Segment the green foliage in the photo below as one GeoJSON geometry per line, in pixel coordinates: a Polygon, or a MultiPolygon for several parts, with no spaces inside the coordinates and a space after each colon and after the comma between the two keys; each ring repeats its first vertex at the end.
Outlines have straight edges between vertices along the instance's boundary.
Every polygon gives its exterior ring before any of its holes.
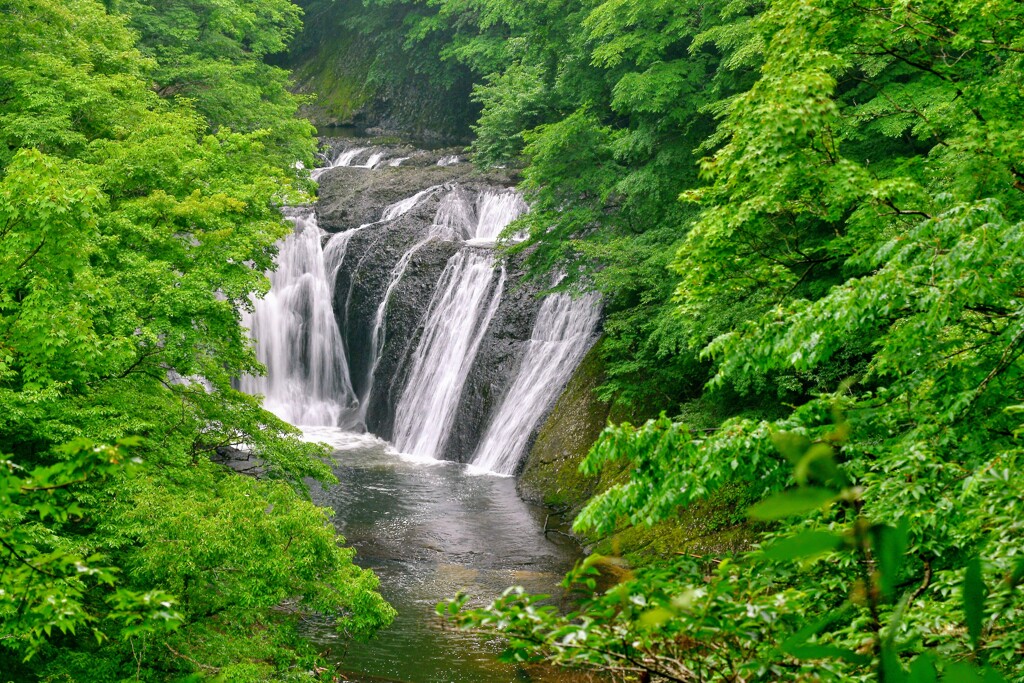
{"type": "Polygon", "coordinates": [[[304,199],[303,182],[291,169],[295,151],[313,149],[308,125],[288,119],[295,106],[268,95],[284,78],[261,81],[262,56],[279,48],[295,26],[296,10],[286,3],[131,3],[119,7],[132,15],[109,14],[95,0],[2,0],[0,70],[0,444],[0,568],[0,669],[31,656],[30,672],[46,680],[82,680],[82,662],[92,661],[110,679],[168,680],[220,671],[231,680],[260,680],[310,660],[281,606],[329,615],[347,637],[364,637],[391,621],[393,611],[376,592],[376,576],[355,566],[324,513],[306,500],[305,477],[332,480],[324,448],[299,441],[294,429],[263,410],[258,399],[232,389],[233,377],[261,370],[239,316],[265,290],[277,243],[291,229],[279,213],[282,203],[304,199]],[[186,66],[204,77],[201,96],[174,98],[154,91],[151,79],[180,73],[186,66]],[[257,477],[243,477],[210,457],[240,447],[259,465],[257,477]],[[131,443],[132,466],[124,466],[121,451],[106,444],[131,443]],[[234,86],[270,89],[235,99],[234,86]],[[293,141],[292,149],[267,147],[282,135],[293,141]],[[143,29],[140,49],[128,21],[143,29]],[[248,68],[257,81],[234,80],[248,68]]]}
{"type": "Polygon", "coordinates": [[[590,473],[627,463],[633,476],[594,499],[575,521],[579,530],[602,534],[630,525],[656,525],[734,485],[762,501],[751,508],[764,548],[709,567],[668,560],[562,617],[515,593],[463,622],[510,635],[513,655],[677,680],[975,680],[1024,679],[1014,622],[1023,607],[1017,581],[1021,543],[1020,434],[1022,227],[1024,212],[1021,128],[1021,7],[1013,2],[792,0],[722,3],[589,0],[548,5],[557,12],[544,27],[519,17],[520,3],[491,2],[488,22],[446,25],[468,41],[508,34],[507,49],[475,91],[483,106],[476,151],[482,161],[523,163],[523,188],[535,209],[507,231],[529,237],[508,249],[526,254],[536,274],[567,272],[564,288],[593,287],[605,294],[608,379],[601,397],[631,405],[640,414],[668,414],[643,426],[610,426],[583,466],[590,473]],[[726,610],[748,608],[764,622],[748,626],[740,614],[673,610],[672,601],[692,590],[726,598],[726,610]],[[515,86],[527,89],[522,103],[512,96],[515,86]]]}
{"type": "MultiPolygon", "coordinates": [[[[1019,585],[1010,570],[1016,555],[987,547],[985,561],[970,553],[959,567],[960,558],[922,559],[919,548],[926,540],[908,516],[891,526],[865,518],[864,488],[850,484],[833,448],[796,434],[777,433],[775,442],[789,441],[779,455],[797,460],[796,469],[816,462],[807,484],[774,494],[747,510],[753,518],[767,520],[802,518],[765,536],[763,548],[730,557],[665,559],[638,570],[607,590],[596,590],[603,558],[593,554],[566,577],[565,587],[578,589],[584,597],[578,608],[566,614],[515,587],[486,606],[470,606],[465,596],[438,608],[440,613],[465,628],[499,632],[511,639],[505,655],[519,661],[546,661],[573,667],[665,680],[874,680],[918,682],[938,680],[937,668],[946,680],[1020,680],[1015,620],[1020,612],[1019,585]]],[[[829,443],[840,446],[847,432],[844,425],[827,433],[829,443]]],[[[1004,521],[1001,533],[1014,532],[1004,521]]]]}
{"type": "Polygon", "coordinates": [[[118,568],[105,564],[104,556],[88,553],[83,545],[56,532],[54,527],[85,518],[87,511],[73,493],[74,488],[138,464],[127,460],[124,448],[99,445],[80,439],[58,450],[62,459],[50,466],[36,466],[30,473],[10,459],[0,460],[0,545],[4,550],[3,583],[0,592],[0,639],[19,638],[25,657],[32,657],[55,633],[72,634],[88,629],[99,644],[114,636],[124,638],[172,630],[181,624],[182,617],[173,607],[174,599],[162,591],[153,590],[142,593],[119,587],[118,568]],[[99,588],[106,589],[102,607],[89,604],[88,596],[99,588]]]}
{"type": "Polygon", "coordinates": [[[155,59],[156,67],[147,74],[161,97],[186,100],[209,122],[214,131],[224,128],[242,132],[265,131],[267,143],[266,153],[279,164],[286,165],[299,161],[310,164],[313,150],[310,125],[295,115],[301,100],[290,92],[290,76],[288,72],[267,62],[267,56],[283,53],[301,26],[301,9],[289,0],[234,0],[227,2],[212,0],[105,0],[111,11],[125,16],[130,27],[139,33],[141,52],[155,59]]]}
{"type": "Polygon", "coordinates": [[[517,64],[498,74],[492,74],[484,84],[474,89],[474,100],[481,104],[482,109],[473,146],[477,161],[485,164],[503,162],[515,157],[524,147],[523,134],[545,119],[544,115],[551,105],[548,101],[549,94],[543,81],[543,74],[540,69],[517,64]]]}

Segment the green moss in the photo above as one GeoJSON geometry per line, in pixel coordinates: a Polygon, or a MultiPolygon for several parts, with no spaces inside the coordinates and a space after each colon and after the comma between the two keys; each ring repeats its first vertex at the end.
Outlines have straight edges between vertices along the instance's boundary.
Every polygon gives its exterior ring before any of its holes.
{"type": "Polygon", "coordinates": [[[518,485],[520,493],[525,499],[561,509],[573,514],[581,508],[591,496],[604,488],[602,484],[605,477],[588,476],[579,472],[579,466],[606,425],[611,411],[610,405],[597,399],[594,390],[603,382],[604,374],[599,341],[583,360],[540,431],[531,449],[518,485]]]}
{"type": "Polygon", "coordinates": [[[673,555],[718,556],[729,554],[749,548],[757,537],[757,530],[746,520],[745,511],[752,501],[746,488],[736,485],[721,489],[705,500],[679,510],[675,519],[649,527],[628,527],[615,535],[595,541],[594,551],[604,555],[621,556],[633,566],[641,566],[658,559],[673,555]]]}
{"type": "MultiPolygon", "coordinates": [[[[604,382],[603,338],[584,358],[542,428],[529,454],[519,482],[519,493],[528,500],[546,505],[561,512],[568,521],[594,496],[629,477],[629,463],[607,468],[595,477],[580,473],[579,466],[609,422],[642,422],[651,416],[634,414],[623,407],[599,399],[595,390],[604,382]]],[[[757,533],[746,520],[745,511],[753,501],[744,487],[731,486],[720,490],[706,500],[681,509],[674,520],[649,527],[630,527],[608,538],[591,537],[582,539],[600,554],[622,557],[632,566],[643,565],[655,559],[678,554],[704,555],[723,555],[749,547],[757,533]]],[[[683,418],[697,430],[717,427],[722,418],[715,402],[694,401],[682,406],[683,418]]]]}
{"type": "Polygon", "coordinates": [[[374,99],[375,92],[368,84],[368,75],[371,65],[364,50],[354,40],[340,40],[328,46],[324,46],[294,67],[297,90],[310,98],[304,112],[317,125],[344,125],[352,123],[355,116],[374,99]]]}

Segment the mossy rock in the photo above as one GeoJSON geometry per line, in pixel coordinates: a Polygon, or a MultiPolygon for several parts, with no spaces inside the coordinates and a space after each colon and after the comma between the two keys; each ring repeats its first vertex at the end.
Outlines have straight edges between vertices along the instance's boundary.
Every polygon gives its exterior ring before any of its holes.
{"type": "Polygon", "coordinates": [[[584,358],[544,423],[527,457],[518,485],[519,494],[526,500],[564,511],[568,516],[572,516],[595,494],[604,488],[601,484],[605,476],[588,476],[579,472],[579,466],[607,424],[611,413],[611,405],[597,398],[595,390],[604,380],[604,365],[602,361],[599,341],[584,358]]]}
{"type": "MultiPolygon", "coordinates": [[[[641,422],[653,416],[634,414],[599,398],[596,391],[605,378],[601,339],[586,355],[542,427],[527,457],[518,485],[519,494],[525,499],[554,509],[566,526],[592,497],[629,478],[629,463],[606,467],[599,475],[583,475],[578,468],[608,423],[641,422]]],[[[661,558],[682,554],[698,556],[722,556],[748,549],[757,537],[757,530],[746,521],[745,511],[753,502],[744,486],[724,487],[705,500],[680,509],[675,519],[649,527],[628,527],[608,537],[583,537],[578,539],[599,554],[623,558],[630,566],[640,566],[661,558]]],[[[699,424],[718,424],[710,406],[695,404],[689,407],[688,419],[699,424]]]]}
{"type": "Polygon", "coordinates": [[[746,488],[738,485],[731,485],[714,492],[709,498],[678,510],[678,515],[673,519],[650,527],[632,526],[594,543],[593,551],[603,555],[622,557],[632,566],[641,566],[657,560],[676,555],[688,555],[696,557],[719,557],[747,550],[758,539],[758,530],[746,519],[745,510],[753,503],[746,488]]]}

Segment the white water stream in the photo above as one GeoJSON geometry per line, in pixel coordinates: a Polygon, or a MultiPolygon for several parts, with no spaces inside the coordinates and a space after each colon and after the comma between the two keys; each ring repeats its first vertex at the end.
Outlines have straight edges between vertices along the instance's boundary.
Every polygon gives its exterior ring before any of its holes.
{"type": "Polygon", "coordinates": [[[591,294],[575,299],[566,294],[555,294],[545,298],[533,329],[527,350],[519,369],[500,406],[494,414],[474,455],[472,465],[485,471],[505,475],[514,474],[525,452],[530,435],[553,404],[590,346],[600,317],[599,296],[591,294]]]}
{"type": "Polygon", "coordinates": [[[355,403],[346,356],[331,303],[333,286],[329,279],[321,244],[323,234],[312,211],[308,210],[292,216],[296,231],[281,243],[277,259],[278,269],[270,275],[271,289],[264,299],[255,301],[253,314],[243,313],[243,321],[256,341],[257,357],[268,369],[264,377],[243,376],[240,380],[240,389],[251,394],[264,394],[267,409],[290,423],[298,425],[339,426],[346,411],[355,403]]]}
{"type": "Polygon", "coordinates": [[[499,304],[504,288],[505,270],[501,268],[498,283],[492,287],[495,263],[491,254],[464,248],[451,257],[441,277],[428,311],[426,324],[415,353],[411,372],[396,409],[394,442],[399,451],[417,456],[439,458],[447,441],[460,396],[484,333],[499,304]]]}
{"type": "Polygon", "coordinates": [[[498,192],[488,191],[481,194],[478,200],[476,209],[477,217],[476,227],[468,242],[469,244],[488,245],[493,245],[503,230],[512,222],[528,210],[528,206],[519,192],[511,189],[498,192]]]}
{"type": "Polygon", "coordinates": [[[366,147],[347,149],[329,161],[328,165],[310,170],[310,177],[314,180],[318,180],[326,171],[334,168],[351,166],[353,162],[359,155],[368,150],[366,147]]]}

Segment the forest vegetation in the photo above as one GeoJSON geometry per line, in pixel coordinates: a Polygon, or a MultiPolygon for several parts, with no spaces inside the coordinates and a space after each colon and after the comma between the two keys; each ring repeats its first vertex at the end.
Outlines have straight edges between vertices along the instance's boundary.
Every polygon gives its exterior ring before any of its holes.
{"type": "Polygon", "coordinates": [[[299,26],[299,10],[288,1],[112,2],[108,7],[94,0],[3,0],[0,4],[0,391],[0,668],[3,680],[84,681],[220,679],[234,681],[299,680],[317,659],[294,631],[299,614],[316,611],[334,620],[340,632],[361,638],[390,622],[393,612],[376,592],[377,578],[356,566],[322,509],[309,502],[303,479],[332,480],[321,448],[298,441],[295,430],[262,409],[257,399],[233,390],[231,379],[258,367],[238,314],[270,286],[263,272],[272,266],[276,241],[292,229],[279,212],[283,203],[302,200],[309,188],[291,167],[297,159],[312,162],[312,128],[294,116],[299,102],[287,91],[287,72],[265,65],[263,55],[280,50],[299,26]],[[245,444],[260,467],[259,477],[242,476],[215,461],[225,448],[245,444]]]}
{"type": "MultiPolygon", "coordinates": [[[[489,607],[450,606],[457,621],[511,637],[509,655],[670,680],[1024,680],[1024,634],[1021,630],[1022,531],[1021,418],[1024,141],[1022,7],[1007,0],[792,0],[697,2],[670,0],[369,0],[362,12],[391,27],[382,49],[401,45],[440,78],[464,68],[475,80],[472,99],[480,108],[471,148],[478,164],[521,164],[531,212],[508,230],[529,230],[529,240],[508,248],[524,255],[538,277],[559,269],[570,276],[562,287],[597,288],[606,300],[603,396],[659,419],[609,427],[584,464],[591,472],[618,460],[631,463],[631,477],[591,501],[574,522],[578,531],[602,534],[662,522],[726,489],[745,492],[736,514],[751,519],[760,542],[733,557],[664,557],[566,617],[515,590],[489,607]]],[[[568,579],[586,586],[593,566],[568,579]]]]}
{"type": "MultiPolygon", "coordinates": [[[[596,591],[603,558],[593,555],[565,579],[586,597],[567,614],[514,587],[488,606],[460,597],[439,609],[458,625],[504,636],[512,660],[540,660],[640,681],[1024,681],[1024,482],[1021,478],[1024,348],[1024,5],[1004,0],[306,0],[300,3],[322,37],[335,27],[363,37],[369,78],[434,91],[465,91],[475,164],[519,166],[531,211],[507,230],[529,238],[506,246],[538,279],[563,272],[562,290],[598,290],[605,299],[602,396],[640,419],[608,427],[583,464],[588,473],[628,462],[631,475],[592,500],[574,520],[578,532],[607,537],[631,527],[656,527],[728,491],[731,523],[748,525],[757,541],[742,552],[715,556],[667,555],[631,569],[610,591],[596,591]]],[[[1,668],[47,680],[299,679],[316,659],[293,631],[297,609],[329,613],[350,637],[367,636],[392,619],[371,573],[359,570],[320,510],[304,499],[304,477],[331,481],[322,453],[230,385],[232,377],[259,370],[238,318],[252,294],[265,293],[276,240],[288,232],[278,209],[312,191],[291,165],[310,162],[315,143],[284,70],[267,62],[300,31],[300,10],[286,0],[0,0],[0,414],[1,668]],[[260,478],[239,476],[215,461],[220,450],[242,443],[265,468],[260,478]]]]}

